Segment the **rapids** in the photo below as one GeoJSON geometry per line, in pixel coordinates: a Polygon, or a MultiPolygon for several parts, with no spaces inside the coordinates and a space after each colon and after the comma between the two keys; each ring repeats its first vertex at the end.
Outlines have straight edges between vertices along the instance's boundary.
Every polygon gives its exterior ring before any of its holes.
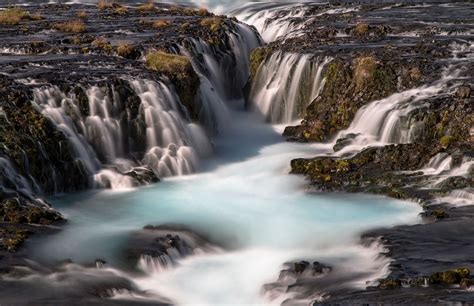
{"type": "MultiPolygon", "coordinates": [[[[303,109],[316,97],[324,83],[321,72],[328,59],[300,55],[275,53],[257,74],[261,81],[251,94],[254,112],[245,111],[243,98],[240,92],[248,77],[248,53],[261,43],[247,26],[238,25],[239,31],[232,36],[232,54],[225,54],[219,59],[205,42],[194,41],[194,50],[180,52],[190,57],[201,81],[199,94],[203,103],[199,126],[191,121],[182,109],[173,87],[165,83],[137,79],[129,80],[140,99],[146,127],[146,154],[135,160],[130,159],[120,140],[128,137],[120,134],[119,114],[113,113],[120,106],[106,98],[99,88],[91,87],[87,90],[91,113],[84,117],[73,106],[73,97],[67,97],[55,87],[47,87],[35,92],[35,106],[56,123],[73,145],[77,156],[98,185],[108,185],[114,190],[98,190],[51,197],[50,202],[69,220],[59,233],[35,240],[29,246],[36,262],[47,265],[69,258],[79,264],[89,264],[98,258],[105,259],[105,272],[126,277],[152,301],[170,301],[178,305],[200,304],[205,305],[227,304],[276,305],[293,296],[285,291],[263,289],[265,285],[276,281],[285,263],[300,260],[319,261],[333,268],[332,285],[316,289],[310,300],[319,300],[327,290],[354,288],[362,289],[388,274],[389,259],[379,254],[385,250],[378,242],[363,245],[359,235],[372,228],[418,223],[421,206],[380,196],[314,193],[304,188],[305,182],[302,177],[288,175],[290,159],[333,153],[332,144],[311,144],[286,143],[280,135],[284,127],[276,123],[289,123],[301,117],[303,109]],[[164,265],[162,260],[141,258],[135,265],[142,273],[129,273],[122,255],[130,233],[149,225],[178,224],[204,234],[219,247],[214,250],[199,252],[185,258],[176,258],[176,263],[164,265]],[[150,167],[159,177],[165,177],[161,183],[137,188],[136,182],[120,173],[141,166],[150,167]],[[314,80],[311,84],[301,84],[304,75],[314,80]],[[308,87],[305,93],[299,92],[300,87],[308,87]]],[[[350,127],[338,135],[358,134],[349,149],[353,151],[372,145],[407,142],[414,133],[403,125],[413,102],[436,95],[451,78],[445,77],[437,83],[393,95],[385,99],[373,102],[360,110],[350,127]],[[368,118],[380,119],[367,124],[368,118]]],[[[223,10],[222,1],[195,1],[221,12],[228,12],[255,26],[267,42],[299,30],[283,18],[273,22],[264,22],[266,18],[276,16],[280,7],[293,4],[248,4],[239,9],[223,10]]],[[[445,155],[427,164],[426,173],[463,172],[464,168],[450,169],[445,155]]],[[[85,269],[74,266],[68,273],[85,274],[100,278],[105,274],[103,269],[85,269]]],[[[117,290],[111,298],[140,301],[143,297],[117,290]]],[[[17,184],[26,189],[31,188],[24,178],[15,177],[17,184]]],[[[11,173],[8,160],[0,159],[5,172],[11,173]]],[[[291,17],[305,13],[296,4],[291,17]]],[[[49,280],[51,286],[61,288],[53,274],[49,280]]],[[[25,283],[37,278],[24,278],[25,283]]],[[[72,2],[95,3],[89,0],[72,2]]],[[[297,301],[307,305],[311,301],[297,301]]]]}

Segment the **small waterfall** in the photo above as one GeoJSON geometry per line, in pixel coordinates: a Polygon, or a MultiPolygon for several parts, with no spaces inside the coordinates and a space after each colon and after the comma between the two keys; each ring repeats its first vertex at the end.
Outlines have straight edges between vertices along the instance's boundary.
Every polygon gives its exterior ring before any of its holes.
{"type": "Polygon", "coordinates": [[[386,98],[372,102],[364,106],[356,113],[355,117],[350,125],[346,130],[339,132],[335,139],[344,139],[348,141],[348,145],[343,151],[350,151],[359,150],[370,145],[383,145],[391,143],[409,143],[414,141],[423,131],[423,127],[418,124],[413,124],[411,116],[413,111],[424,107],[429,103],[428,99],[439,95],[448,94],[449,90],[447,86],[450,81],[457,78],[459,74],[460,70],[450,71],[446,71],[441,79],[429,86],[424,86],[396,93],[386,98]]]}
{"type": "Polygon", "coordinates": [[[199,157],[206,157],[212,154],[212,147],[204,131],[197,125],[192,123],[185,119],[187,117],[187,111],[181,104],[177,95],[171,91],[169,87],[163,83],[150,81],[134,80],[132,83],[141,101],[141,107],[146,123],[146,135],[147,151],[142,161],[144,165],[147,165],[161,177],[168,176],[189,174],[196,170],[199,157]]]}
{"type": "Polygon", "coordinates": [[[222,50],[200,39],[191,39],[192,46],[187,49],[182,47],[180,51],[190,59],[196,72],[199,76],[201,82],[199,91],[200,101],[202,104],[200,118],[200,123],[213,133],[222,132],[231,121],[231,115],[228,108],[243,109],[244,105],[243,95],[243,91],[249,76],[249,56],[251,51],[262,44],[257,33],[245,24],[233,22],[233,27],[227,29],[229,33],[229,50],[222,50]]]}
{"type": "Polygon", "coordinates": [[[323,86],[322,73],[324,66],[331,60],[327,58],[321,59],[318,58],[314,59],[309,55],[302,55],[291,53],[276,52],[265,62],[261,64],[255,77],[252,84],[252,90],[249,98],[252,104],[272,123],[288,123],[302,117],[308,105],[316,98],[323,86]]]}
{"type": "Polygon", "coordinates": [[[0,157],[0,194],[15,195],[19,193],[28,198],[32,199],[33,197],[32,192],[40,192],[40,188],[33,182],[33,187],[29,180],[23,176],[19,174],[13,165],[8,159],[4,157],[0,157]]]}
{"type": "Polygon", "coordinates": [[[455,206],[459,206],[474,205],[474,188],[471,188],[467,187],[469,188],[455,190],[451,191],[447,196],[436,199],[436,203],[448,203],[455,206]]]}
{"type": "Polygon", "coordinates": [[[74,149],[78,160],[84,165],[97,186],[115,189],[129,188],[140,184],[138,178],[127,174],[131,171],[142,173],[141,167],[147,167],[160,177],[189,174],[197,170],[199,158],[212,155],[212,147],[203,129],[190,121],[186,109],[181,103],[173,87],[164,81],[130,80],[131,90],[134,90],[139,103],[137,114],[132,115],[131,106],[118,93],[112,85],[110,90],[97,86],[92,86],[86,90],[88,104],[86,114],[79,108],[80,102],[74,94],[67,95],[55,86],[35,90],[34,105],[46,116],[51,119],[66,136],[74,149]],[[143,145],[140,144],[140,135],[144,135],[143,145]]]}
{"type": "Polygon", "coordinates": [[[300,29],[304,27],[304,23],[297,23],[294,19],[303,17],[310,6],[297,3],[250,3],[230,11],[229,14],[235,16],[241,21],[256,27],[265,42],[271,42],[284,37],[295,37],[300,29]]]}
{"type": "Polygon", "coordinates": [[[431,184],[433,188],[434,187],[440,187],[447,180],[452,177],[463,177],[467,178],[471,176],[472,178],[472,174],[474,170],[474,158],[470,157],[464,157],[461,163],[456,167],[452,167],[446,171],[440,172],[438,177],[439,177],[435,182],[431,184]]]}
{"type": "Polygon", "coordinates": [[[450,156],[446,153],[440,153],[431,158],[426,167],[420,170],[426,175],[438,175],[442,173],[443,172],[448,171],[451,169],[452,161],[452,157],[450,156]]]}
{"type": "Polygon", "coordinates": [[[165,254],[155,257],[145,254],[140,256],[138,263],[138,268],[148,274],[158,274],[172,267],[173,263],[173,258],[165,254]]]}
{"type": "Polygon", "coordinates": [[[42,114],[51,119],[56,126],[64,133],[75,152],[78,160],[83,164],[90,175],[94,173],[100,168],[100,164],[94,151],[87,141],[87,136],[83,133],[88,132],[81,114],[78,105],[72,96],[66,96],[56,85],[48,88],[35,89],[33,103],[42,114]]]}

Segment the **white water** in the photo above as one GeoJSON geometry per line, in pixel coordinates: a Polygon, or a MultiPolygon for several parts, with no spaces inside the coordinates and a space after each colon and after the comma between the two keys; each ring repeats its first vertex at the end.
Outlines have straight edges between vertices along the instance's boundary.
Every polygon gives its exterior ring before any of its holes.
{"type": "Polygon", "coordinates": [[[338,133],[334,140],[346,138],[352,135],[352,139],[349,139],[349,143],[338,154],[359,151],[369,146],[381,146],[393,143],[406,143],[413,142],[423,131],[423,127],[410,122],[410,116],[413,110],[421,108],[427,103],[427,99],[440,95],[446,95],[449,91],[448,86],[449,82],[458,78],[459,70],[451,69],[446,69],[441,79],[430,85],[426,85],[416,88],[396,93],[386,98],[372,102],[364,106],[356,113],[355,117],[349,127],[345,130],[338,133]]]}
{"type": "MultiPolygon", "coordinates": [[[[264,295],[261,290],[263,284],[275,281],[284,262],[304,259],[320,261],[332,266],[336,275],[341,275],[347,281],[334,281],[336,285],[363,289],[374,280],[387,274],[389,260],[379,255],[382,250],[380,245],[360,246],[359,236],[363,231],[379,226],[388,226],[419,222],[417,215],[421,209],[417,205],[373,196],[351,195],[315,195],[305,192],[303,178],[288,175],[290,159],[298,157],[307,157],[330,152],[327,145],[305,145],[284,143],[272,128],[258,121],[259,117],[231,110],[237,101],[230,101],[220,66],[213,56],[211,50],[201,42],[197,42],[210,73],[199,71],[202,83],[201,94],[207,104],[205,118],[213,118],[223,130],[215,142],[216,157],[203,165],[203,172],[195,175],[168,179],[157,185],[125,193],[105,191],[64,197],[55,200],[56,207],[60,207],[70,221],[64,231],[41,243],[36,254],[50,260],[68,258],[82,262],[103,258],[114,265],[130,231],[139,229],[147,224],[180,223],[208,234],[217,241],[223,242],[227,251],[202,254],[179,260],[177,267],[168,268],[167,259],[143,258],[136,264],[147,274],[143,277],[129,276],[139,288],[153,294],[166,297],[178,305],[195,304],[266,304],[278,304],[293,294],[264,295]]],[[[206,137],[192,135],[186,142],[186,136],[176,136],[175,132],[192,133],[197,130],[183,122],[174,108],[159,100],[163,95],[154,96],[155,84],[150,89],[147,84],[145,89],[139,89],[147,120],[147,143],[151,160],[144,162],[156,169],[164,161],[167,170],[185,174],[193,164],[191,157],[179,159],[179,150],[183,148],[200,148],[206,137]],[[154,125],[165,121],[169,128],[154,125]],[[198,138],[198,144],[188,145],[198,138]]],[[[361,121],[350,130],[366,134],[369,141],[362,144],[390,141],[390,135],[361,127],[361,121]]],[[[383,113],[376,116],[386,118],[406,96],[396,96],[387,101],[383,113]]],[[[116,131],[109,131],[104,117],[95,125],[111,137],[98,140],[102,143],[108,143],[116,131]]],[[[120,154],[121,148],[114,145],[101,150],[115,162],[120,154]]],[[[122,290],[116,290],[115,299],[140,299],[144,298],[122,290]]],[[[78,152],[88,153],[88,146],[82,146],[81,136],[72,129],[70,137],[77,137],[78,152]]],[[[288,100],[286,120],[295,117],[294,101],[288,100]]],[[[366,120],[375,114],[365,108],[359,115],[366,120]]],[[[388,132],[395,130],[393,120],[382,126],[388,132]]],[[[61,276],[54,273],[48,282],[57,282],[59,288],[64,285],[56,280],[61,276]]],[[[295,67],[299,73],[306,67],[306,59],[295,67]]],[[[280,35],[274,26],[269,32],[273,38],[280,35]]],[[[292,89],[290,97],[295,97],[296,86],[289,82],[292,89]]],[[[103,170],[98,175],[113,176],[109,170],[103,170]]],[[[315,289],[315,295],[309,299],[318,299],[322,292],[315,289]]],[[[129,183],[115,180],[118,188],[129,183]]],[[[85,154],[82,158],[94,161],[94,156],[85,154]]],[[[423,93],[434,94],[436,87],[423,93]]],[[[98,103],[107,105],[107,101],[99,98],[98,103]]],[[[121,159],[116,166],[128,164],[121,159]]],[[[408,95],[416,98],[418,94],[413,92],[408,95]]],[[[87,271],[90,275],[96,275],[96,271],[87,271]]],[[[101,273],[112,271],[99,269],[101,273]]]]}
{"type": "Polygon", "coordinates": [[[259,110],[265,117],[269,121],[273,123],[289,123],[303,116],[307,106],[316,98],[324,84],[322,74],[323,69],[330,59],[326,58],[322,59],[317,58],[313,58],[309,55],[302,55],[291,53],[276,52],[267,60],[261,64],[254,79],[250,96],[250,100],[253,106],[259,110]]]}
{"type": "Polygon", "coordinates": [[[113,264],[128,232],[148,224],[176,223],[185,225],[208,235],[214,240],[224,242],[224,248],[231,247],[228,251],[194,256],[178,261],[179,265],[171,269],[163,269],[161,263],[152,268],[147,263],[146,276],[132,278],[140,289],[168,298],[179,305],[194,304],[264,304],[281,302],[283,295],[272,301],[260,291],[265,283],[276,281],[281,265],[286,261],[306,259],[318,260],[332,266],[349,279],[344,285],[364,289],[366,281],[378,279],[387,273],[388,260],[379,256],[380,246],[363,247],[359,243],[359,236],[362,231],[375,227],[417,222],[420,209],[418,205],[371,196],[329,196],[308,194],[303,188],[304,182],[301,177],[288,175],[289,161],[294,158],[326,152],[324,147],[281,142],[280,138],[274,130],[247,113],[233,112],[235,123],[226,134],[215,140],[216,152],[220,153],[217,158],[208,162],[204,173],[191,176],[169,179],[159,184],[127,193],[104,192],[58,199],[55,203],[70,220],[70,225],[52,239],[42,242],[37,254],[45,254],[49,258],[70,258],[81,261],[89,261],[99,257],[113,264]]]}

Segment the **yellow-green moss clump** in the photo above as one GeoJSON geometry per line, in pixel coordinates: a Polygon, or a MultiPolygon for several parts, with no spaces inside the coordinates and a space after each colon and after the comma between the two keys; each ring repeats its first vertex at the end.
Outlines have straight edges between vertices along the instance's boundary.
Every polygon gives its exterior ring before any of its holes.
{"type": "Polygon", "coordinates": [[[269,57],[270,53],[270,49],[265,47],[261,47],[256,49],[251,52],[250,57],[250,69],[249,67],[250,72],[250,76],[253,78],[255,77],[261,64],[269,57]]]}
{"type": "Polygon", "coordinates": [[[356,59],[355,67],[354,72],[354,79],[358,89],[362,88],[367,81],[371,80],[375,73],[377,68],[377,62],[374,57],[370,56],[363,56],[356,59]]]}
{"type": "Polygon", "coordinates": [[[167,20],[158,20],[154,22],[153,23],[153,27],[157,29],[161,29],[169,27],[171,24],[171,22],[167,20]]]}
{"type": "Polygon", "coordinates": [[[74,20],[72,21],[68,21],[60,23],[57,23],[52,27],[56,30],[63,32],[70,33],[74,33],[76,34],[85,32],[86,28],[86,26],[84,22],[80,20],[74,20]]]}
{"type": "Polygon", "coordinates": [[[152,11],[155,9],[154,3],[151,1],[148,2],[139,6],[138,9],[138,10],[143,12],[152,11]]]}
{"type": "Polygon", "coordinates": [[[369,29],[369,25],[366,23],[360,22],[362,23],[357,23],[354,29],[354,31],[355,35],[359,37],[363,37],[368,34],[369,29]]]}
{"type": "Polygon", "coordinates": [[[117,53],[118,55],[123,57],[128,58],[132,57],[133,54],[135,54],[135,48],[133,44],[125,43],[120,43],[117,47],[117,53]]]}
{"type": "Polygon", "coordinates": [[[216,32],[218,31],[222,28],[224,24],[224,20],[222,18],[218,17],[207,17],[209,18],[204,18],[200,23],[200,25],[209,28],[212,32],[216,32]]]}
{"type": "Polygon", "coordinates": [[[20,8],[16,7],[12,7],[2,11],[0,11],[0,25],[12,26],[15,25],[19,24],[22,20],[26,20],[30,19],[30,14],[26,11],[20,8]]]}
{"type": "Polygon", "coordinates": [[[190,60],[187,57],[179,55],[168,53],[161,51],[150,51],[146,56],[146,65],[149,69],[157,71],[163,73],[169,73],[173,74],[187,72],[191,68],[192,68],[190,60]]]}

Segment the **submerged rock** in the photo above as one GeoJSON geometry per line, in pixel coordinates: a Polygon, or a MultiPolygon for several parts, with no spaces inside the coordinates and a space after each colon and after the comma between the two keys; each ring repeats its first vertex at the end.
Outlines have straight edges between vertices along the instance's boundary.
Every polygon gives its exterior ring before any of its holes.
{"type": "Polygon", "coordinates": [[[141,269],[156,269],[152,267],[148,267],[148,265],[159,265],[164,269],[168,268],[178,259],[202,252],[219,252],[220,248],[214,245],[201,235],[187,228],[177,225],[171,225],[153,226],[149,225],[139,231],[132,233],[128,240],[127,247],[125,254],[126,259],[131,267],[135,267],[138,262],[141,269]]]}

